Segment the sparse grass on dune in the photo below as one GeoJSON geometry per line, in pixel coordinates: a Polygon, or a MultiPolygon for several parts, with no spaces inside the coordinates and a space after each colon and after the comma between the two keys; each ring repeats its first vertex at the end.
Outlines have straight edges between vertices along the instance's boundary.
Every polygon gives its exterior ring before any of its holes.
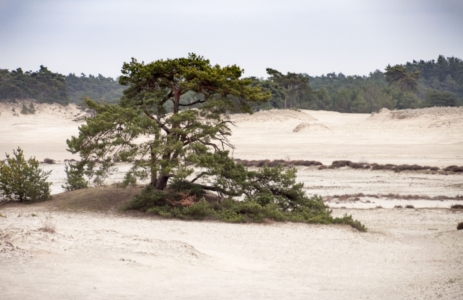
{"type": "Polygon", "coordinates": [[[287,222],[300,222],[307,223],[348,225],[360,231],[366,231],[366,226],[346,215],[340,218],[332,217],[327,207],[321,213],[314,209],[304,209],[298,212],[283,212],[272,206],[262,206],[252,202],[239,202],[228,200],[218,201],[217,196],[213,196],[209,193],[202,195],[203,200],[184,207],[183,201],[172,201],[173,206],[157,205],[143,199],[142,207],[135,207],[136,201],[143,191],[141,187],[132,187],[122,188],[115,186],[103,186],[66,192],[55,195],[48,201],[35,204],[44,206],[51,210],[56,210],[78,212],[98,212],[102,213],[115,212],[135,214],[135,211],[147,212],[151,215],[155,215],[166,218],[174,218],[186,220],[215,220],[234,223],[274,221],[287,222]]]}
{"type": "Polygon", "coordinates": [[[75,211],[89,211],[102,212],[117,211],[121,208],[126,205],[137,195],[141,192],[141,189],[137,187],[120,188],[115,186],[104,186],[95,188],[81,189],[62,193],[53,196],[52,200],[47,202],[49,206],[60,210],[75,211]]]}

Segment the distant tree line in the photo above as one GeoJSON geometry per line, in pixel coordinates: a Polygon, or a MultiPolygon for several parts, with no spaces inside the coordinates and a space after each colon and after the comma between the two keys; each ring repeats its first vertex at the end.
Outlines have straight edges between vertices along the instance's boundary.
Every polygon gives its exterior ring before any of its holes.
{"type": "Polygon", "coordinates": [[[79,77],[72,73],[65,77],[70,101],[72,103],[80,103],[85,96],[95,100],[104,101],[111,103],[117,103],[122,96],[122,93],[125,87],[119,84],[118,80],[116,80],[110,77],[105,77],[100,74],[97,76],[90,75],[86,76],[83,72],[79,77]]]}
{"type": "MultiPolygon", "coordinates": [[[[463,62],[460,58],[440,56],[437,60],[408,62],[403,65],[387,66],[384,72],[377,70],[366,76],[347,76],[341,73],[329,73],[325,75],[313,77],[303,73],[290,73],[285,74],[270,68],[266,69],[269,76],[266,80],[252,77],[253,84],[271,92],[272,97],[268,103],[254,105],[254,109],[286,108],[324,110],[352,113],[368,113],[380,110],[381,108],[400,109],[439,106],[463,106],[463,62]]],[[[66,76],[50,71],[42,65],[37,72],[24,72],[19,68],[12,71],[0,69],[0,101],[30,98],[46,103],[80,103],[84,97],[116,104],[123,95],[124,86],[120,85],[118,80],[110,77],[88,75],[82,74],[78,76],[71,74],[66,76]]],[[[188,103],[197,101],[197,95],[190,93],[183,96],[188,103]]]]}
{"type": "Polygon", "coordinates": [[[313,77],[303,73],[302,74],[290,73],[284,74],[272,69],[267,69],[268,79],[253,78],[255,85],[259,85],[272,93],[273,97],[268,103],[254,108],[258,109],[281,108],[294,108],[320,110],[326,110],[353,113],[368,113],[376,111],[382,108],[397,109],[415,108],[437,106],[459,106],[463,104],[463,62],[460,58],[450,57],[446,58],[441,55],[437,60],[413,62],[403,65],[387,66],[384,72],[377,70],[366,76],[347,76],[341,73],[329,73],[325,75],[313,77]]]}
{"type": "Polygon", "coordinates": [[[69,101],[66,86],[65,76],[57,73],[53,73],[44,66],[40,66],[39,71],[35,72],[29,71],[25,72],[20,68],[10,71],[6,69],[0,69],[0,101],[19,99],[35,99],[42,103],[57,103],[65,105],[69,103],[69,101]]]}
{"type": "Polygon", "coordinates": [[[6,69],[0,69],[0,101],[11,101],[17,99],[34,99],[41,103],[58,103],[64,105],[71,103],[81,103],[84,96],[96,100],[109,102],[111,103],[118,102],[125,87],[121,86],[118,81],[110,77],[105,77],[100,74],[97,76],[81,74],[79,77],[72,73],[66,76],[61,74],[52,72],[42,65],[39,70],[35,72],[29,71],[24,72],[21,68],[10,71],[6,69]]]}

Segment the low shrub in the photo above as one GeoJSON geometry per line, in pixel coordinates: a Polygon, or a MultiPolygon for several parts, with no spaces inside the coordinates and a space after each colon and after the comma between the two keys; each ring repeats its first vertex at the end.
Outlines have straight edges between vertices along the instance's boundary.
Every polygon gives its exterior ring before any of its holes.
{"type": "Polygon", "coordinates": [[[452,209],[463,209],[463,205],[461,204],[455,204],[450,207],[452,209]]]}
{"type": "MultiPolygon", "coordinates": [[[[283,209],[280,203],[265,201],[259,198],[253,198],[242,201],[236,201],[232,199],[224,199],[220,201],[208,202],[203,198],[187,206],[175,205],[179,202],[178,197],[192,197],[192,194],[184,194],[180,191],[190,190],[198,188],[198,186],[194,187],[184,183],[175,182],[169,186],[171,188],[166,191],[157,191],[153,187],[149,186],[136,196],[130,204],[125,207],[126,210],[137,210],[167,218],[176,218],[186,220],[200,220],[209,219],[232,223],[238,223],[255,222],[260,223],[269,220],[280,222],[288,221],[293,222],[324,224],[343,224],[348,225],[360,231],[366,231],[365,226],[358,221],[352,219],[352,216],[345,216],[341,218],[335,218],[331,216],[331,211],[325,206],[321,197],[317,196],[309,198],[300,199],[297,206],[295,206],[291,209],[283,209]]],[[[204,192],[200,193],[196,191],[198,195],[206,193],[204,192]]]]}
{"type": "Polygon", "coordinates": [[[41,223],[41,228],[40,226],[39,230],[42,231],[50,233],[55,233],[56,231],[56,225],[51,216],[46,216],[46,217],[41,223]]]}
{"type": "Polygon", "coordinates": [[[463,230],[463,222],[459,222],[461,223],[458,223],[457,228],[457,230],[463,230]]]}
{"type": "Polygon", "coordinates": [[[457,173],[462,172],[463,172],[463,166],[460,167],[455,165],[451,165],[453,166],[449,166],[444,169],[444,171],[457,173]]]}
{"type": "Polygon", "coordinates": [[[165,192],[156,190],[150,185],[144,189],[139,195],[135,196],[133,201],[130,202],[128,206],[125,207],[125,209],[132,210],[139,210],[145,212],[150,209],[162,207],[167,206],[167,198],[168,194],[165,192]]]}
{"type": "Polygon", "coordinates": [[[182,193],[186,193],[190,195],[194,195],[198,200],[204,196],[205,192],[201,187],[200,185],[183,180],[173,180],[173,182],[169,185],[170,189],[174,190],[176,192],[182,193]]]}
{"type": "Polygon", "coordinates": [[[353,162],[346,160],[342,160],[338,161],[333,161],[330,167],[330,168],[334,169],[335,168],[339,168],[348,166],[353,162]]]}
{"type": "Polygon", "coordinates": [[[412,205],[406,205],[405,208],[412,209],[415,207],[412,205]]]}
{"type": "Polygon", "coordinates": [[[45,158],[43,162],[43,163],[48,164],[55,164],[55,160],[49,158],[45,158]]]}
{"type": "Polygon", "coordinates": [[[23,150],[18,147],[18,149],[13,151],[13,155],[6,154],[7,160],[0,165],[0,199],[13,200],[17,200],[21,202],[26,201],[42,201],[51,198],[50,193],[50,184],[47,180],[52,171],[44,171],[39,168],[39,161],[32,157],[27,160],[25,159],[23,150]]]}

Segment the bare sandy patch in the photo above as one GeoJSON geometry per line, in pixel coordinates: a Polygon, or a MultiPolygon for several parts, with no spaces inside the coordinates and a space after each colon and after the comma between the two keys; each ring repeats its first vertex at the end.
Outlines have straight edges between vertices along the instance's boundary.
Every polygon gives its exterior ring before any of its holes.
{"type": "MultiPolygon", "coordinates": [[[[422,174],[381,170],[328,169],[320,170],[313,167],[298,167],[298,180],[304,182],[307,194],[319,194],[328,198],[336,216],[351,214],[369,228],[368,233],[360,233],[348,227],[282,223],[236,225],[213,222],[186,222],[119,213],[118,209],[139,191],[94,189],[91,196],[83,197],[79,191],[58,195],[50,202],[31,205],[9,204],[0,206],[0,290],[4,299],[128,299],[149,299],[154,297],[165,299],[319,299],[416,299],[463,299],[462,230],[456,230],[457,224],[463,221],[463,210],[418,208],[423,207],[449,207],[462,192],[462,174],[422,174]],[[392,209],[399,205],[414,205],[414,209],[392,209]],[[55,229],[51,231],[43,230],[45,222],[55,229]],[[429,200],[444,195],[446,200],[429,200]],[[342,197],[361,193],[367,196],[342,197]],[[397,199],[384,196],[389,194],[397,195],[397,199]]],[[[334,160],[350,160],[356,162],[430,165],[441,167],[463,164],[460,110],[437,109],[402,112],[408,117],[391,117],[391,112],[382,112],[376,116],[319,111],[284,111],[260,112],[250,116],[231,115],[235,125],[231,139],[236,148],[232,152],[235,158],[250,159],[318,160],[329,166],[334,160]],[[300,123],[325,125],[330,131],[305,131],[301,134],[292,131],[300,123]]],[[[12,115],[12,105],[0,103],[0,154],[21,146],[27,155],[58,160],[56,164],[42,166],[53,171],[52,178],[56,195],[64,179],[64,159],[73,157],[66,150],[66,139],[77,134],[78,123],[73,121],[79,112],[71,107],[39,106],[35,115],[12,115]]],[[[121,165],[112,180],[119,181],[127,165],[121,165]]]]}

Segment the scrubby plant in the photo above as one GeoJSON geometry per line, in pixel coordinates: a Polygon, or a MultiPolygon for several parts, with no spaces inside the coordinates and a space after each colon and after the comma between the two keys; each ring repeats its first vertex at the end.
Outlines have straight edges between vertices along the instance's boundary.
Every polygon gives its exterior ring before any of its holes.
{"type": "Polygon", "coordinates": [[[461,204],[455,204],[450,207],[452,209],[463,209],[463,205],[461,204]]]}
{"type": "Polygon", "coordinates": [[[168,194],[163,191],[159,191],[155,190],[152,186],[148,186],[138,195],[134,198],[132,202],[125,208],[128,209],[144,211],[146,212],[149,209],[156,207],[162,207],[167,206],[167,198],[168,194]]]}
{"type": "Polygon", "coordinates": [[[50,233],[55,233],[56,231],[56,225],[53,219],[50,215],[49,215],[44,218],[41,223],[41,228],[40,226],[39,230],[42,231],[50,233]]]}
{"type": "Polygon", "coordinates": [[[35,114],[35,108],[32,102],[29,104],[28,111],[28,113],[31,114],[35,114]]]}
{"type": "Polygon", "coordinates": [[[88,181],[85,179],[84,174],[84,170],[83,166],[78,164],[79,163],[71,162],[67,162],[65,165],[66,180],[65,185],[62,185],[63,188],[68,191],[86,188],[89,186],[88,181]]]}
{"type": "Polygon", "coordinates": [[[459,222],[461,223],[458,223],[457,228],[457,230],[463,230],[463,222],[459,222]]]}
{"type": "Polygon", "coordinates": [[[55,160],[49,158],[45,158],[43,162],[43,163],[50,164],[55,164],[55,160]]]}
{"type": "Polygon", "coordinates": [[[22,108],[20,112],[22,114],[28,114],[29,112],[27,107],[24,102],[22,105],[22,108]]]}
{"type": "MultiPolygon", "coordinates": [[[[258,222],[263,222],[267,220],[282,222],[288,221],[293,222],[324,224],[343,224],[348,225],[360,231],[366,231],[366,226],[347,215],[341,218],[335,218],[331,216],[331,211],[324,204],[322,198],[318,196],[308,197],[301,193],[302,185],[292,186],[289,190],[285,190],[284,185],[276,187],[269,183],[259,182],[268,189],[280,190],[281,197],[272,196],[262,187],[258,188],[259,192],[251,193],[241,201],[230,198],[220,199],[215,195],[216,201],[206,201],[204,197],[198,200],[196,195],[207,195],[206,191],[199,192],[200,185],[191,185],[191,183],[179,182],[173,182],[166,191],[158,191],[149,185],[124,208],[130,210],[138,210],[163,217],[190,220],[210,219],[233,223],[258,222]],[[186,191],[195,191],[195,195],[186,191]],[[186,199],[194,199],[191,201],[182,201],[186,199]]],[[[251,190],[255,190],[259,183],[255,182],[251,190]]],[[[273,174],[268,170],[259,174],[273,174]]],[[[291,171],[290,176],[296,176],[291,171]]]]}
{"type": "Polygon", "coordinates": [[[0,197],[10,200],[17,200],[21,202],[28,200],[45,200],[50,198],[50,183],[47,182],[48,176],[50,175],[51,171],[46,172],[39,168],[39,162],[33,157],[25,160],[23,150],[18,147],[18,149],[13,151],[13,157],[6,153],[6,161],[0,165],[0,197]]]}

